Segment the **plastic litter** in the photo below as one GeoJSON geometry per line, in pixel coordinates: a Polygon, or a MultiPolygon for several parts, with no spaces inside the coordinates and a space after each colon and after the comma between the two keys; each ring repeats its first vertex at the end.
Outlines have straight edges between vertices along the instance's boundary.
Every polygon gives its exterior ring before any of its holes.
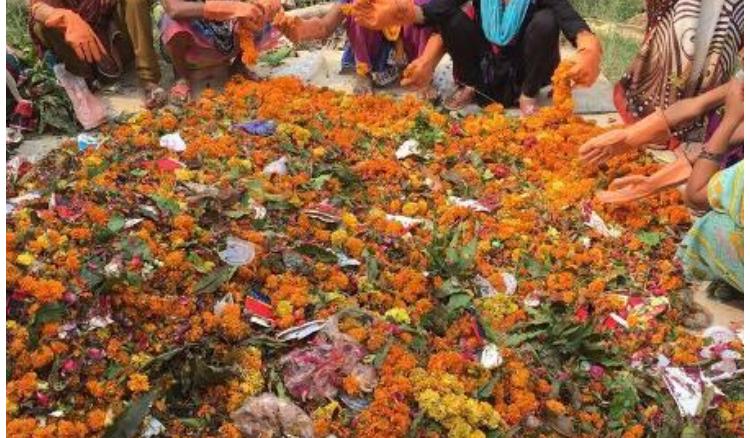
{"type": "Polygon", "coordinates": [[[354,411],[359,412],[367,408],[371,404],[370,400],[363,398],[359,398],[350,396],[345,394],[340,394],[339,398],[345,406],[354,411]]]}
{"type": "Polygon", "coordinates": [[[224,309],[227,305],[235,303],[233,297],[231,293],[227,293],[226,295],[219,300],[214,304],[213,311],[214,315],[219,316],[223,313],[224,309]]]}
{"type": "Polygon", "coordinates": [[[678,406],[680,412],[683,417],[694,417],[700,413],[703,409],[704,395],[705,391],[709,391],[708,396],[712,396],[707,401],[711,404],[716,398],[716,396],[723,396],[723,393],[712,383],[704,378],[699,369],[686,369],[674,367],[666,367],[661,372],[663,380],[673,398],[678,406]]]}
{"type": "Polygon", "coordinates": [[[426,221],[423,219],[416,218],[399,215],[386,214],[386,218],[387,220],[401,224],[404,228],[409,229],[417,225],[423,224],[426,221]]]}
{"type": "Polygon", "coordinates": [[[242,130],[251,135],[264,136],[269,136],[274,134],[276,130],[277,126],[276,122],[272,120],[267,120],[258,119],[252,120],[239,124],[234,125],[234,127],[242,130]]]}
{"type": "Polygon", "coordinates": [[[186,144],[178,132],[163,135],[160,139],[160,146],[174,152],[182,152],[186,150],[186,144]]]}
{"type": "Polygon", "coordinates": [[[338,223],[341,219],[341,215],[340,210],[327,202],[322,202],[314,206],[303,210],[303,213],[312,218],[327,223],[338,223]]]}
{"type": "Polygon", "coordinates": [[[410,139],[402,143],[396,151],[395,154],[396,158],[400,160],[406,158],[410,156],[420,156],[421,154],[418,141],[414,139],[410,139]]]}
{"type": "Polygon", "coordinates": [[[282,341],[301,340],[321,330],[325,324],[325,320],[315,320],[281,331],[275,336],[282,341]]]}
{"type": "Polygon", "coordinates": [[[244,303],[245,309],[251,316],[251,321],[259,325],[266,327],[271,327],[273,324],[273,309],[268,302],[265,302],[253,297],[246,297],[244,303]]]}
{"type": "Polygon", "coordinates": [[[502,273],[502,276],[505,287],[505,291],[506,295],[512,295],[516,292],[518,284],[517,280],[513,274],[507,273],[502,273]]]}
{"type": "Polygon", "coordinates": [[[173,171],[185,167],[185,165],[181,162],[173,159],[167,158],[163,158],[165,159],[160,159],[155,161],[156,166],[159,170],[164,171],[173,171]]]}
{"type": "Polygon", "coordinates": [[[361,266],[361,262],[359,260],[349,257],[343,253],[335,252],[337,259],[337,263],[341,268],[361,266]]]}
{"type": "Polygon", "coordinates": [[[503,359],[499,349],[497,345],[493,343],[488,343],[483,349],[480,355],[480,362],[482,366],[486,369],[494,369],[498,367],[503,364],[503,359]]]}
{"type": "Polygon", "coordinates": [[[488,280],[480,275],[476,275],[474,278],[474,285],[478,288],[480,296],[484,298],[493,296],[497,295],[497,291],[488,280]]]}
{"type": "Polygon", "coordinates": [[[286,175],[288,171],[287,168],[287,163],[288,157],[284,156],[270,163],[264,167],[263,172],[266,176],[276,175],[286,175]]]}
{"type": "Polygon", "coordinates": [[[254,245],[253,243],[231,236],[226,239],[226,248],[218,254],[222,261],[232,266],[242,266],[251,262],[255,257],[256,253],[254,245]]]}
{"type": "Polygon", "coordinates": [[[457,206],[464,207],[471,209],[478,212],[485,212],[489,213],[491,210],[478,201],[473,199],[464,199],[454,196],[449,197],[450,202],[457,206]]]}
{"type": "Polygon", "coordinates": [[[612,227],[609,227],[599,215],[592,210],[590,203],[584,203],[581,208],[584,220],[584,224],[591,228],[603,237],[616,238],[621,236],[622,232],[612,227]]]}
{"type": "Polygon", "coordinates": [[[144,438],[148,438],[155,437],[159,436],[166,432],[166,427],[157,419],[149,415],[144,421],[145,426],[143,432],[141,436],[144,438]]]}
{"type": "Polygon", "coordinates": [[[92,134],[86,133],[80,133],[77,137],[77,142],[78,150],[82,152],[90,148],[96,149],[99,145],[99,140],[98,136],[92,134]]]}
{"type": "Polygon", "coordinates": [[[53,67],[54,74],[59,82],[65,90],[71,101],[77,118],[85,130],[89,130],[95,128],[105,122],[107,118],[107,109],[103,101],[92,93],[89,89],[84,79],[73,74],[66,70],[64,64],[58,64],[53,67]]]}
{"type": "MultiPolygon", "coordinates": [[[[294,397],[303,401],[313,399],[334,398],[338,392],[341,380],[353,372],[366,353],[365,349],[352,338],[339,332],[337,326],[337,317],[330,318],[317,335],[307,346],[296,349],[281,358],[279,363],[283,368],[282,374],[285,386],[294,397]]],[[[370,372],[360,367],[357,372],[363,375],[370,372]]],[[[361,365],[368,368],[370,365],[361,365]]]]}
{"type": "Polygon", "coordinates": [[[290,401],[282,399],[271,393],[264,393],[258,396],[247,399],[239,409],[230,414],[231,419],[244,436],[253,437],[290,437],[313,438],[313,424],[309,416],[299,407],[290,401]]]}

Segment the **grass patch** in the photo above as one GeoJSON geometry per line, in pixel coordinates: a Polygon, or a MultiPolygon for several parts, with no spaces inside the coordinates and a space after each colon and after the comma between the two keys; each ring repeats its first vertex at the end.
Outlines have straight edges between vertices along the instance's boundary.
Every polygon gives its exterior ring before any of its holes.
{"type": "Polygon", "coordinates": [[[644,11],[642,0],[571,0],[571,3],[582,16],[617,22],[621,22],[627,20],[644,11]]]}
{"type": "Polygon", "coordinates": [[[640,42],[637,40],[612,31],[597,32],[602,44],[604,52],[602,63],[602,71],[607,78],[613,83],[620,79],[630,66],[640,47],[640,42]]]}
{"type": "Polygon", "coordinates": [[[28,9],[24,1],[14,0],[7,1],[6,18],[6,41],[8,46],[13,48],[22,54],[22,58],[28,62],[34,59],[33,47],[28,27],[29,13],[28,9]]]}

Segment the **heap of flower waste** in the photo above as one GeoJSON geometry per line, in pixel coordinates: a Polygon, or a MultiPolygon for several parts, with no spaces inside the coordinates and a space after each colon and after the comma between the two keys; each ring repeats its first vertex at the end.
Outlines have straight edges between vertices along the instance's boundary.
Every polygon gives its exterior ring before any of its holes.
{"type": "MultiPolygon", "coordinates": [[[[730,331],[690,332],[680,324],[687,310],[680,268],[672,258],[691,218],[675,190],[627,206],[605,206],[593,201],[593,193],[617,176],[652,172],[658,166],[648,157],[629,154],[598,169],[582,169],[575,158],[580,144],[603,130],[573,115],[570,94],[556,96],[555,105],[525,119],[508,118],[497,105],[463,119],[447,115],[416,99],[349,95],[283,78],[260,82],[232,81],[222,93],[208,91],[184,109],[144,112],[104,130],[99,148],[65,144],[34,166],[22,166],[9,174],[7,228],[7,435],[15,437],[251,436],[422,437],[564,436],[568,437],[731,436],[742,433],[743,409],[741,368],[743,343],[730,331]]],[[[564,71],[554,78],[558,91],[566,85],[564,71]]]]}

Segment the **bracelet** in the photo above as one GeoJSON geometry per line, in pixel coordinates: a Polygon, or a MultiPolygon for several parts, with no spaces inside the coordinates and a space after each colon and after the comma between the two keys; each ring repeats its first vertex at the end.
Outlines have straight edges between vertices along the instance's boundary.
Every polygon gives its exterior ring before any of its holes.
{"type": "Polygon", "coordinates": [[[718,164],[722,163],[725,156],[725,153],[717,153],[709,152],[704,149],[699,153],[698,159],[702,159],[712,161],[718,164]]]}

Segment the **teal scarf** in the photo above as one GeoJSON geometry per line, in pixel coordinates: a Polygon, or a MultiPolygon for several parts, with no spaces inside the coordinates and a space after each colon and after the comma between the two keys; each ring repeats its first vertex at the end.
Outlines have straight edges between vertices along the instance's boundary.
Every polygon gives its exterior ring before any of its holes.
{"type": "Polygon", "coordinates": [[[480,0],[480,11],[482,28],[487,39],[494,44],[501,46],[505,46],[516,36],[520,29],[532,0],[510,0],[506,6],[504,0],[480,0]]]}

